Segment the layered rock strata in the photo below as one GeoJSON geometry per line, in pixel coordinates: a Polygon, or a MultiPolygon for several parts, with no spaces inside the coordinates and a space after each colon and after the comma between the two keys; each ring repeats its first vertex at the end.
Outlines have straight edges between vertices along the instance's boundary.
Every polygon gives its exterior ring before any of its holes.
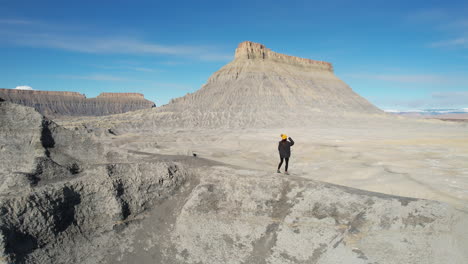
{"type": "Polygon", "coordinates": [[[0,106],[0,214],[0,263],[95,263],[104,258],[107,250],[118,245],[119,237],[127,225],[155,203],[169,196],[181,186],[188,174],[186,170],[177,163],[167,162],[122,162],[118,154],[108,150],[86,136],[64,129],[42,116],[32,108],[1,101],[0,106]]]}
{"type": "Polygon", "coordinates": [[[154,103],[144,98],[143,94],[137,93],[102,93],[95,98],[88,98],[84,95],[76,92],[30,91],[32,90],[0,89],[0,97],[7,101],[33,107],[41,113],[49,117],[68,116],[98,116],[122,113],[142,109],[154,107],[154,103]]]}
{"type": "Polygon", "coordinates": [[[328,62],[318,61],[290,56],[271,51],[263,45],[247,41],[239,44],[235,54],[235,59],[213,74],[203,86],[196,92],[173,100],[168,104],[151,111],[142,111],[135,114],[122,115],[114,118],[119,120],[119,126],[130,130],[135,129],[146,129],[150,127],[189,128],[217,128],[221,127],[234,128],[271,128],[279,125],[291,127],[303,127],[354,116],[366,117],[377,116],[384,116],[382,111],[357,94],[334,74],[332,65],[328,62]],[[143,122],[136,122],[132,120],[146,120],[143,122]]]}
{"type": "MultiPolygon", "coordinates": [[[[148,255],[162,256],[160,263],[263,263],[267,264],[300,263],[332,264],[339,263],[356,264],[383,263],[387,264],[410,263],[416,264],[465,263],[468,258],[468,233],[465,227],[468,222],[468,214],[456,210],[445,204],[437,202],[380,194],[292,177],[279,177],[266,173],[217,167],[203,177],[201,181],[184,201],[183,206],[174,220],[174,227],[158,233],[138,238],[141,242],[149,240],[154,243],[137,243],[134,247],[137,251],[127,256],[121,263],[129,263],[134,258],[149,259],[140,263],[152,263],[148,255]],[[138,250],[152,244],[157,245],[146,250],[138,250]]],[[[145,222],[149,227],[152,221],[145,222]]]]}
{"type": "Polygon", "coordinates": [[[176,126],[176,121],[188,126],[217,127],[221,126],[236,127],[264,127],[275,126],[279,124],[297,127],[320,121],[324,119],[355,114],[362,115],[381,114],[380,110],[358,95],[347,85],[333,74],[333,68],[330,63],[300,58],[277,53],[271,51],[261,44],[250,42],[242,42],[236,50],[235,59],[212,75],[204,86],[196,92],[174,100],[169,104],[159,109],[164,123],[169,122],[176,126]]]}
{"type": "Polygon", "coordinates": [[[246,41],[239,44],[236,50],[235,55],[235,59],[254,59],[269,60],[281,63],[300,65],[302,65],[315,68],[317,70],[321,70],[326,71],[333,72],[333,67],[331,63],[327,62],[308,59],[291,56],[274,52],[267,48],[262,44],[246,41]]]}
{"type": "Polygon", "coordinates": [[[182,157],[170,156],[166,157],[140,151],[114,152],[83,135],[62,128],[29,108],[1,101],[0,106],[0,163],[0,263],[166,263],[170,264],[195,263],[319,263],[323,264],[340,263],[360,264],[375,263],[404,263],[427,264],[445,263],[464,264],[468,258],[467,213],[439,202],[379,194],[310,180],[291,175],[286,177],[260,171],[233,169],[221,164],[212,164],[199,158],[193,158],[191,166],[198,162],[206,162],[193,173],[179,162],[169,162],[182,157]]]}

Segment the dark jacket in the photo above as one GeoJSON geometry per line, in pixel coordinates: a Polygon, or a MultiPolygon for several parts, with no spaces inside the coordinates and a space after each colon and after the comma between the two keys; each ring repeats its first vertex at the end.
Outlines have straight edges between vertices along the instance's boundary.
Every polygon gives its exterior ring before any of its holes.
{"type": "Polygon", "coordinates": [[[280,155],[280,158],[289,158],[291,154],[290,147],[294,145],[294,141],[290,138],[289,137],[289,141],[285,140],[280,141],[278,146],[278,150],[280,155]]]}

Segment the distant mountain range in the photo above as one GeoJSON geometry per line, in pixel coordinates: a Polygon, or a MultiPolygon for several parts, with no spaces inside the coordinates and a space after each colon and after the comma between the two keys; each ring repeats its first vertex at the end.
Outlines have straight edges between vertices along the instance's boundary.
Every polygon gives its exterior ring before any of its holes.
{"type": "Polygon", "coordinates": [[[467,114],[468,112],[468,108],[461,108],[459,109],[433,109],[413,110],[394,110],[392,109],[384,110],[385,112],[395,114],[411,114],[426,115],[430,116],[431,115],[436,115],[457,114],[467,114]]]}

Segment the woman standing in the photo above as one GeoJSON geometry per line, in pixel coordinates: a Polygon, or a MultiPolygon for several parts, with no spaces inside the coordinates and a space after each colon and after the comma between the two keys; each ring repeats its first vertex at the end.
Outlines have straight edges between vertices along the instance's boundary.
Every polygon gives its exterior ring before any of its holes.
{"type": "Polygon", "coordinates": [[[280,169],[282,165],[284,160],[286,161],[285,168],[285,174],[289,174],[288,171],[288,167],[289,159],[291,154],[290,147],[294,145],[294,142],[291,137],[288,138],[286,134],[281,134],[281,136],[282,140],[279,142],[278,149],[280,157],[280,162],[278,166],[277,173],[281,173],[280,169]]]}

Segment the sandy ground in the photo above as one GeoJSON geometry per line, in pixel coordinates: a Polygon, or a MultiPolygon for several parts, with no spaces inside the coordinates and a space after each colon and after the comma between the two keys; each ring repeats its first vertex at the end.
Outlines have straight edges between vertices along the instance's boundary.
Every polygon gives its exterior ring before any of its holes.
{"type": "Polygon", "coordinates": [[[284,130],[244,130],[240,131],[212,130],[161,132],[143,135],[127,134],[107,139],[109,143],[123,150],[134,152],[170,155],[191,155],[195,152],[198,157],[231,165],[236,167],[270,172],[276,175],[276,167],[279,160],[277,145],[280,133],[286,133],[294,139],[297,144],[293,147],[289,170],[292,176],[322,181],[381,193],[443,201],[468,211],[468,128],[462,125],[439,122],[428,127],[427,125],[391,126],[369,129],[365,126],[284,130]]]}
{"type": "Polygon", "coordinates": [[[113,127],[104,122],[87,128],[111,152],[114,159],[125,163],[148,164],[161,161],[177,161],[183,163],[193,174],[177,194],[137,218],[128,220],[136,229],[128,229],[124,243],[105,259],[109,263],[175,263],[236,263],[310,263],[372,263],[466,263],[466,217],[468,210],[468,124],[442,121],[378,118],[339,120],[335,118],[326,123],[315,120],[315,127],[291,129],[179,129],[159,124],[149,117],[145,124],[121,125],[111,134],[108,129],[113,127]],[[295,140],[290,165],[290,175],[276,173],[278,158],[277,146],[281,133],[286,133],[295,140]],[[442,201],[443,203],[400,197],[402,196],[442,201]],[[353,187],[349,188],[330,185],[321,182],[353,187]],[[373,191],[369,193],[357,189],[373,191]],[[384,194],[399,195],[389,197],[384,194]]]}

